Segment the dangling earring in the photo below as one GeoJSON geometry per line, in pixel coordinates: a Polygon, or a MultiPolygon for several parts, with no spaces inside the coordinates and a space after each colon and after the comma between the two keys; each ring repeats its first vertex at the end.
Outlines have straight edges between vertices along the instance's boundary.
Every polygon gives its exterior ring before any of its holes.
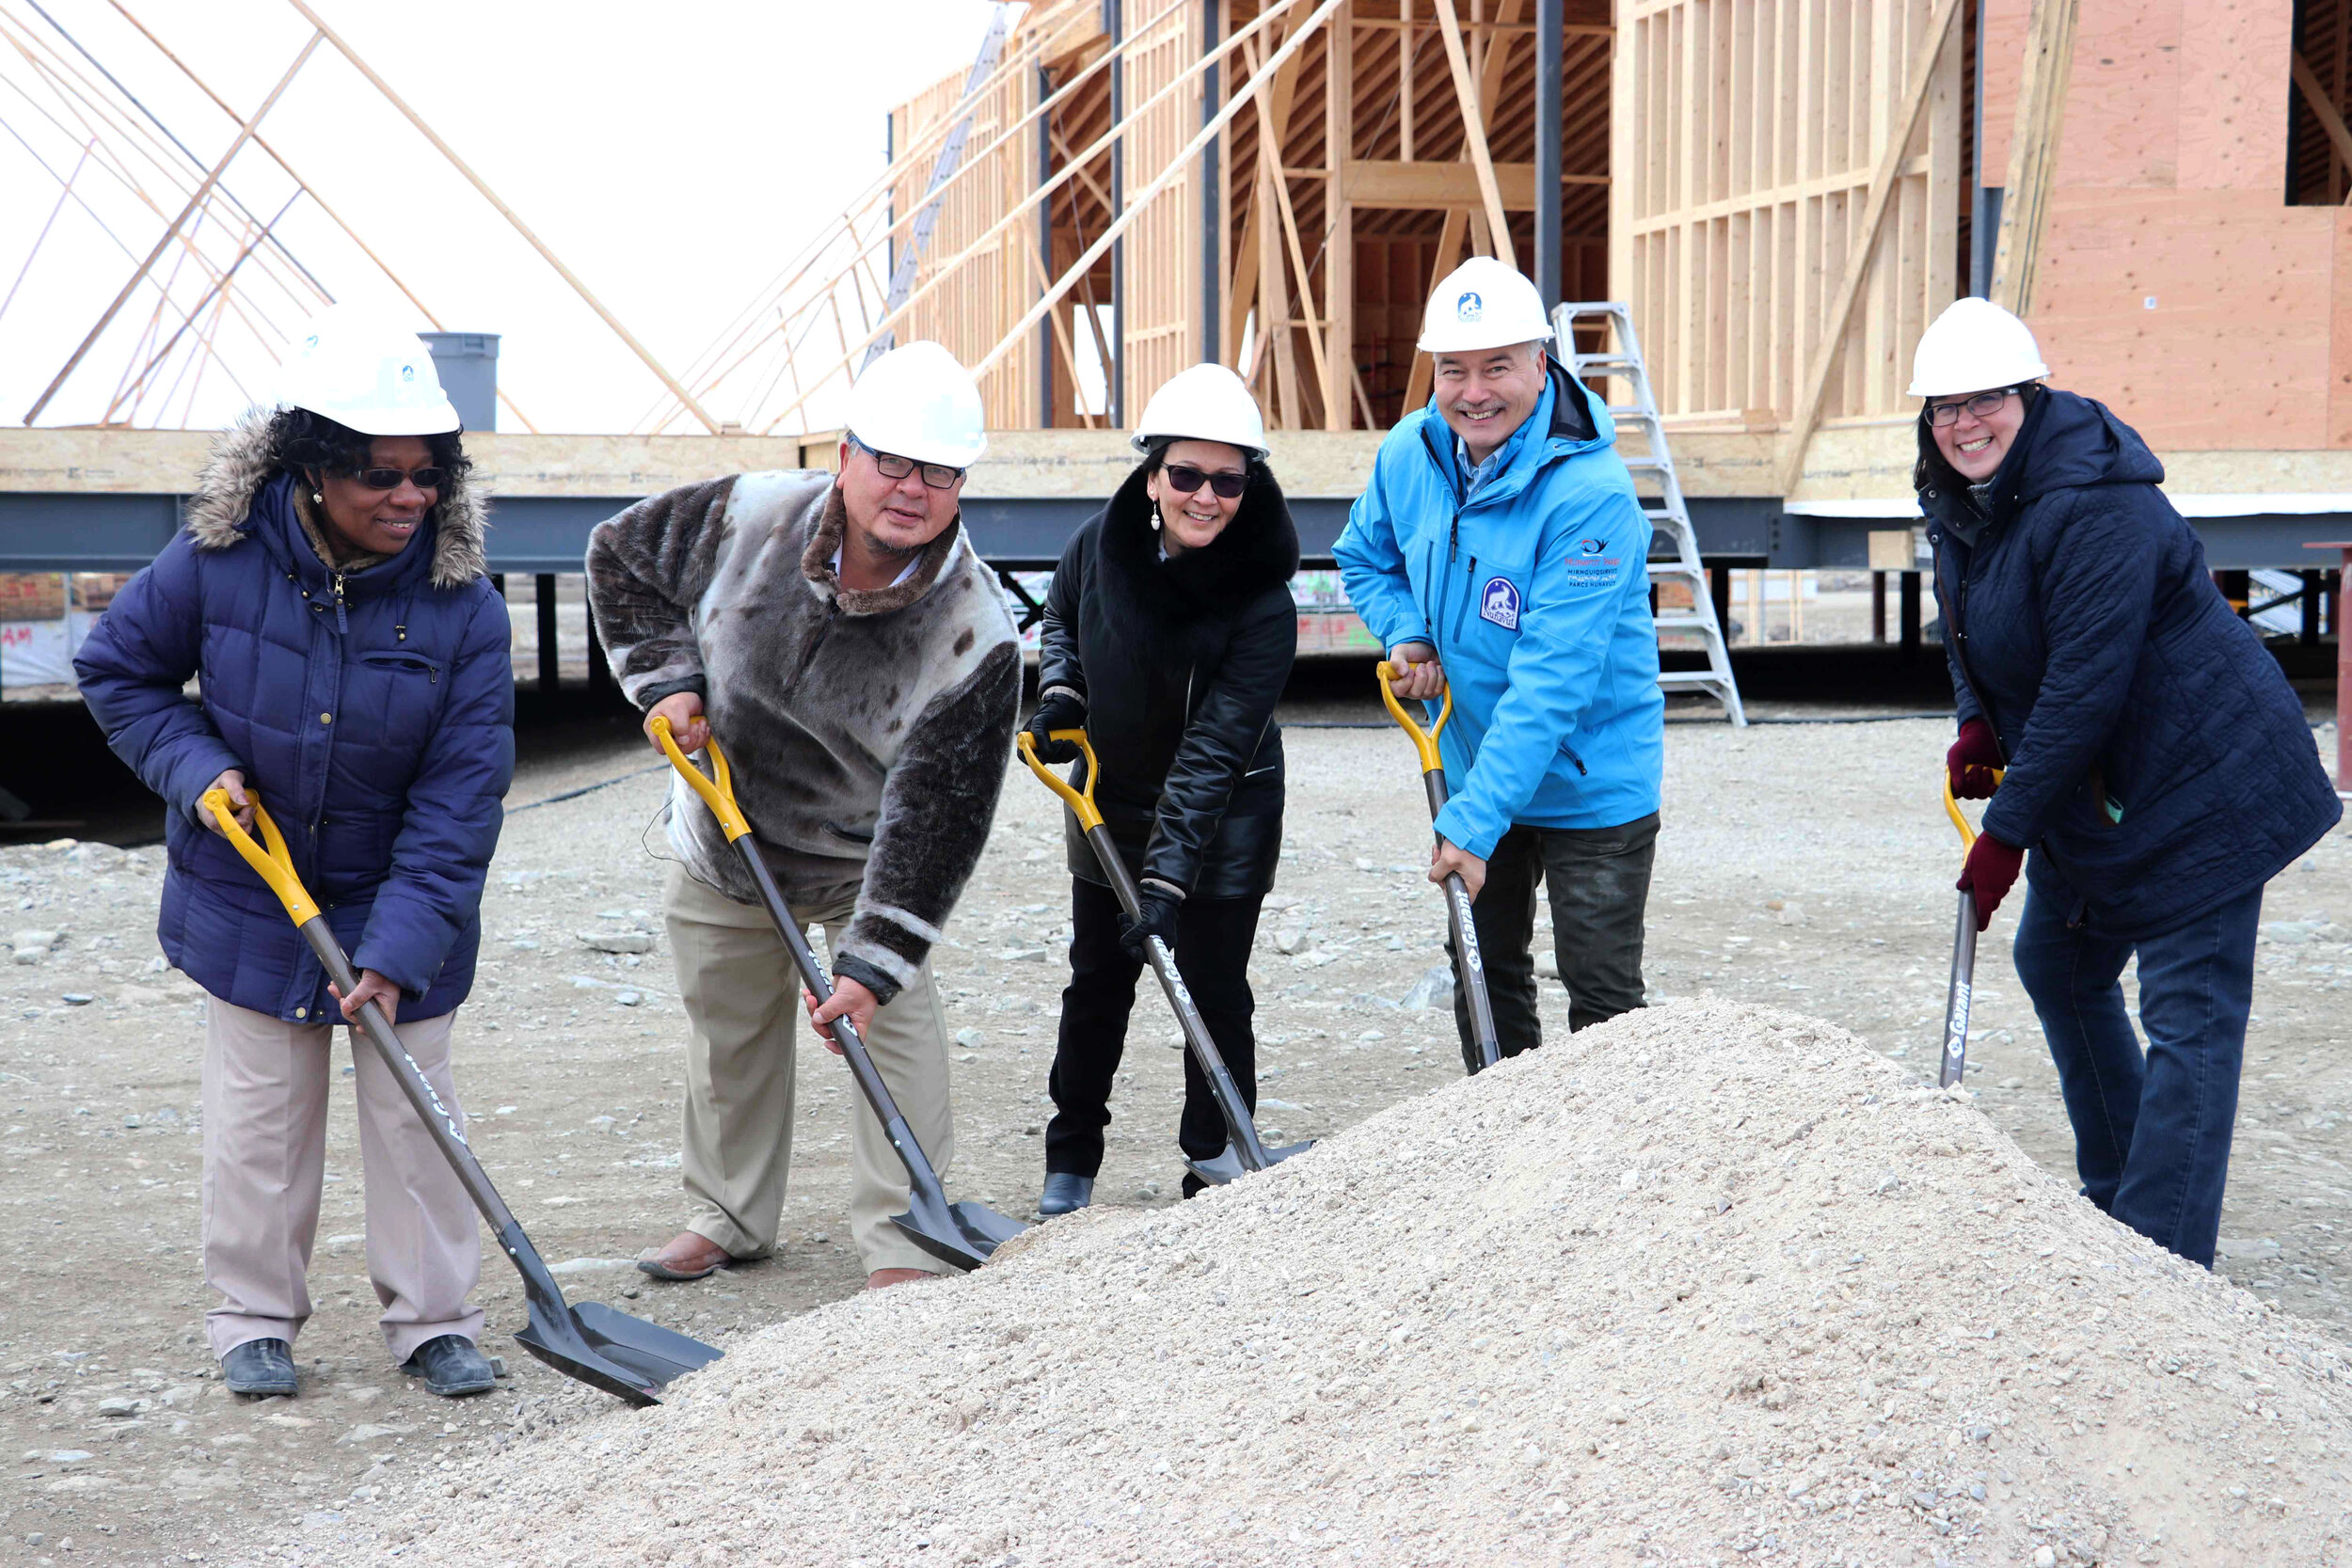
{"type": "Polygon", "coordinates": [[[314,504],[323,504],[323,495],[319,492],[315,490],[310,494],[314,504]]]}

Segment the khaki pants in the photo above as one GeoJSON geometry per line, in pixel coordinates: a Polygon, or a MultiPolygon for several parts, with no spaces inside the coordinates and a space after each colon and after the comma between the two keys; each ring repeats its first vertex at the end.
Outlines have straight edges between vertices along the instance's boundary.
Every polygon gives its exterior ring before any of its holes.
{"type": "MultiPolygon", "coordinates": [[[[666,926],[691,1028],[682,1153],[683,1182],[695,1209],[688,1227],[741,1259],[766,1255],[776,1245],[788,1173],[795,1116],[795,1065],[800,1037],[817,1047],[801,1001],[801,983],[787,948],[763,908],[735,903],[673,864],[663,889],[666,926]]],[[[952,1153],[946,1019],[928,962],[897,998],[878,1009],[864,1042],[914,1134],[944,1180],[952,1153]]],[[[889,1223],[909,1202],[905,1170],[869,1105],[852,1090],[850,1235],[866,1269],[911,1268],[944,1274],[948,1268],[889,1223]]],[[[834,942],[850,923],[852,904],[791,910],[796,921],[820,924],[834,942]]],[[[847,1077],[848,1069],[826,1054],[824,1065],[847,1077]]]]}
{"type": "MultiPolygon", "coordinates": [[[[334,1075],[331,1026],[295,1024],[209,998],[201,1096],[203,1117],[202,1238],[206,1283],[222,1298],[207,1314],[207,1333],[216,1357],[248,1340],[275,1338],[292,1342],[313,1309],[306,1280],[320,1215],[330,1085],[334,1075]]],[[[383,1312],[379,1323],[393,1360],[404,1363],[423,1342],[445,1334],[478,1340],[485,1314],[467,1301],[479,1277],[480,1253],[477,1212],[378,1052],[353,1031],[352,1036],[365,1200],[366,1261],[383,1312]]],[[[395,1033],[463,1126],[449,1063],[453,1014],[396,1025],[395,1033]]]]}

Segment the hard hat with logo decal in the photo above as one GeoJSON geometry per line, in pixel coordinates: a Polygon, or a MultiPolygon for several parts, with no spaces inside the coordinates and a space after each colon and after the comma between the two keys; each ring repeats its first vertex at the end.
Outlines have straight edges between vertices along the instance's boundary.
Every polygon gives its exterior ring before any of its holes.
{"type": "Polygon", "coordinates": [[[1428,301],[1417,349],[1433,354],[1454,353],[1509,346],[1552,337],[1554,333],[1534,283],[1494,257],[1472,257],[1438,283],[1428,301]]]}
{"type": "Polygon", "coordinates": [[[897,347],[873,361],[857,377],[848,401],[847,428],[868,450],[957,468],[968,467],[986,448],[982,402],[975,380],[947,349],[935,341],[918,341],[897,347]]]}
{"type": "Polygon", "coordinates": [[[1208,361],[1180,372],[1153,393],[1131,439],[1136,451],[1149,451],[1154,441],[1182,438],[1208,440],[1233,446],[1254,460],[1263,461],[1268,455],[1262,412],[1242,378],[1230,368],[1208,361]]]}
{"type": "Polygon", "coordinates": [[[278,402],[283,406],[304,408],[367,436],[419,436],[459,431],[463,422],[442,390],[430,351],[415,332],[351,307],[337,307],[314,316],[295,341],[280,375],[278,402]]]}
{"type": "Polygon", "coordinates": [[[2031,330],[2014,312],[1981,297],[1963,297],[1947,306],[1922,336],[1915,349],[1913,378],[1906,396],[1928,398],[1987,390],[2039,380],[2050,374],[2031,330]]]}

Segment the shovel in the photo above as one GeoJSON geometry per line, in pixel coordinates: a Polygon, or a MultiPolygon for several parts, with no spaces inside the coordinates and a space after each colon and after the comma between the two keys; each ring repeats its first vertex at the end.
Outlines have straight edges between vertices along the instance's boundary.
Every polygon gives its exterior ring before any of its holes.
{"type": "MultiPolygon", "coordinates": [[[[844,1018],[834,1020],[830,1030],[868,1103],[906,1169],[910,1183],[910,1212],[892,1216],[892,1223],[926,1251],[960,1270],[979,1268],[1000,1244],[1028,1227],[976,1201],[948,1203],[936,1171],[909,1127],[853,1026],[844,1018]]],[[[714,776],[705,776],[678,748],[666,719],[657,715],[648,726],[675,768],[707,805],[731,844],[738,849],[765,908],[790,952],[805,987],[823,1004],[834,992],[766,865],[733,794],[730,768],[714,736],[706,743],[714,776]]]]}
{"type": "MultiPolygon", "coordinates": [[[[1472,915],[1471,900],[1458,874],[1449,874],[1443,883],[1458,977],[1467,1002],[1479,1071],[1497,1065],[1500,1050],[1472,915]]],[[[1433,822],[1449,799],[1438,739],[1451,715],[1453,701],[1449,684],[1436,725],[1424,730],[1395,695],[1391,681],[1402,673],[1387,660],[1380,661],[1375,672],[1382,699],[1391,716],[1415,742],[1421,761],[1433,822]]]]}
{"type": "MultiPolygon", "coordinates": [[[[1973,972],[1979,934],[1973,893],[1963,889],[1958,895],[1958,914],[1944,1032],[1944,1043],[1939,1069],[1939,1087],[1961,1082],[1964,1072],[1972,999],[1973,972]]],[[[1978,835],[1961,810],[1947,775],[1944,787],[1944,801],[1947,814],[1961,836],[1964,848],[1972,847],[1978,835]]],[[[2006,770],[1997,769],[1993,773],[1997,786],[2006,770]]]]}
{"type": "MultiPolygon", "coordinates": [[[[1205,1161],[1186,1157],[1185,1164],[1206,1183],[1224,1184],[1311,1148],[1312,1140],[1270,1149],[1261,1139],[1252,1117],[1186,988],[1168,946],[1154,935],[1146,942],[1148,960],[1177,1017],[1188,1049],[1206,1079],[1229,1130],[1229,1145],[1220,1154],[1205,1161]]],[[[1083,754],[1086,771],[1084,789],[1074,787],[1036,757],[1032,737],[1025,731],[1016,741],[1024,762],[1073,811],[1088,841],[1129,919],[1139,915],[1139,895],[1135,880],[1120,857],[1092,796],[1099,765],[1084,729],[1052,732],[1052,740],[1075,742],[1083,754]]]]}
{"type": "MultiPolygon", "coordinates": [[[[571,1307],[518,1222],[495,1189],[436,1089],[401,1043],[380,1007],[372,1001],[360,1008],[359,1027],[386,1064],[522,1278],[529,1320],[515,1338],[537,1358],[560,1372],[638,1405],[658,1405],[660,1390],[670,1381],[721,1357],[724,1353],[678,1333],[593,1302],[571,1307]]],[[[282,833],[258,799],[247,794],[266,850],[239,825],[228,793],[215,787],[201,799],[233,846],[276,894],[342,995],[348,997],[358,984],[349,960],[296,875],[282,833]]]]}

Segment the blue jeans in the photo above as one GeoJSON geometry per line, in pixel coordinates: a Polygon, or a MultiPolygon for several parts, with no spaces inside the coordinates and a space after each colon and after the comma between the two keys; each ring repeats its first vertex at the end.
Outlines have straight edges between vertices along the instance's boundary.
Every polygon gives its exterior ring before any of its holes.
{"type": "Polygon", "coordinates": [[[2084,1196],[2114,1218],[2185,1258],[2209,1268],[2215,1257],[2251,997],[2254,950],[2263,891],[2259,888],[2174,930],[2137,942],[2103,939],[2069,926],[2058,906],[2029,892],[2014,941],[2015,964],[2048,1041],[2077,1146],[2077,1166],[2084,1196]],[[2144,1056],[2126,1013],[2119,977],[2137,950],[2141,1021],[2149,1040],[2144,1056]]]}

